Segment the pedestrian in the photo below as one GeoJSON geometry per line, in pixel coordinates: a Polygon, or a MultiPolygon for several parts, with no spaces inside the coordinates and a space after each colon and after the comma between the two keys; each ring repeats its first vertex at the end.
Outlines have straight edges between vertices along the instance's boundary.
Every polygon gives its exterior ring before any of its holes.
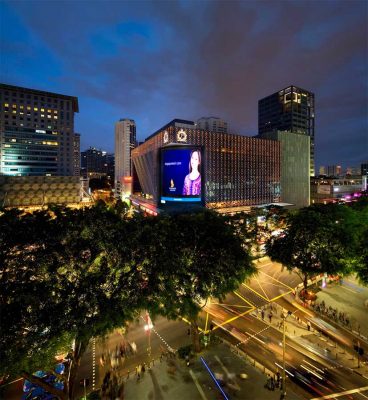
{"type": "Polygon", "coordinates": [[[307,323],[307,328],[309,332],[311,329],[311,325],[309,321],[307,323]]]}
{"type": "Polygon", "coordinates": [[[264,320],[265,313],[263,309],[262,308],[261,313],[262,320],[264,320]]]}
{"type": "Polygon", "coordinates": [[[137,380],[139,380],[141,376],[141,372],[142,368],[140,364],[137,366],[137,380]]]}
{"type": "Polygon", "coordinates": [[[271,377],[270,382],[270,386],[272,391],[276,390],[275,389],[275,382],[273,377],[271,377]]]}
{"type": "Polygon", "coordinates": [[[142,366],[142,376],[143,374],[144,373],[146,369],[145,368],[145,362],[142,366]]]}
{"type": "Polygon", "coordinates": [[[271,324],[272,320],[272,317],[273,315],[271,310],[268,316],[270,324],[271,324]]]}

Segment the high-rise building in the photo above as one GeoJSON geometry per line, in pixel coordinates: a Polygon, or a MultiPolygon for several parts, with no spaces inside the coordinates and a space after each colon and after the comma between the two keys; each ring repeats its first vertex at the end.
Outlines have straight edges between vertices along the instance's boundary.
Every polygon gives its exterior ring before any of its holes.
{"type": "Polygon", "coordinates": [[[106,153],[107,174],[109,181],[113,183],[114,182],[115,168],[115,157],[114,153],[106,153]]]}
{"type": "Polygon", "coordinates": [[[115,176],[114,180],[115,184],[115,195],[117,198],[128,197],[131,192],[132,173],[131,160],[131,152],[136,146],[136,125],[134,120],[130,119],[120,119],[115,125],[115,176]]]}
{"type": "Polygon", "coordinates": [[[275,131],[286,131],[308,135],[310,138],[310,175],[314,176],[315,172],[314,159],[315,116],[315,105],[313,93],[295,86],[290,86],[266,97],[258,101],[258,124],[259,134],[275,131]]]}
{"type": "Polygon", "coordinates": [[[307,207],[310,203],[310,178],[309,174],[310,160],[310,139],[307,135],[284,131],[275,131],[262,134],[261,137],[265,139],[271,139],[279,141],[281,145],[280,166],[281,164],[281,201],[287,203],[292,204],[298,208],[307,207]]]}
{"type": "Polygon", "coordinates": [[[319,175],[326,175],[326,167],[324,166],[320,166],[319,169],[319,175]]]}
{"type": "Polygon", "coordinates": [[[219,133],[227,133],[227,122],[217,117],[203,117],[199,119],[198,119],[196,124],[198,129],[200,129],[214,132],[219,133]]]}
{"type": "Polygon", "coordinates": [[[329,177],[337,177],[341,175],[342,173],[342,167],[338,165],[330,165],[325,168],[326,171],[326,175],[329,177]]]}
{"type": "Polygon", "coordinates": [[[347,167],[346,171],[346,175],[353,176],[357,176],[362,175],[361,172],[361,166],[355,166],[353,167],[347,167]]]}
{"type": "Polygon", "coordinates": [[[364,176],[368,176],[368,162],[364,163],[362,163],[361,166],[361,175],[364,176]]]}
{"type": "Polygon", "coordinates": [[[89,149],[81,153],[81,166],[84,176],[90,178],[96,178],[107,175],[107,167],[106,152],[95,148],[91,146],[89,149]]]}
{"type": "Polygon", "coordinates": [[[77,97],[3,84],[0,85],[0,174],[18,176],[37,176],[41,175],[54,176],[73,176],[75,172],[75,148],[74,113],[79,111],[77,97]]]}
{"type": "Polygon", "coordinates": [[[80,176],[81,162],[80,143],[80,135],[79,133],[75,133],[74,136],[74,153],[73,151],[74,159],[74,176],[80,176]]]}

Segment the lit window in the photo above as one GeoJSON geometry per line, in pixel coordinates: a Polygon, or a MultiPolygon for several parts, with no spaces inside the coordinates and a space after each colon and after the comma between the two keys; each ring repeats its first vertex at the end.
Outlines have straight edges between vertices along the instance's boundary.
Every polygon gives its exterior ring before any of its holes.
{"type": "Polygon", "coordinates": [[[56,116],[54,116],[54,119],[58,119],[58,117],[56,116]]]}
{"type": "Polygon", "coordinates": [[[49,113],[51,113],[51,110],[49,109],[46,111],[49,113]]]}
{"type": "Polygon", "coordinates": [[[9,144],[4,144],[4,147],[9,148],[12,146],[9,144]]]}
{"type": "Polygon", "coordinates": [[[14,139],[11,139],[11,142],[16,142],[16,139],[12,138],[14,139]]]}
{"type": "Polygon", "coordinates": [[[44,116],[44,114],[41,114],[42,119],[44,116]]]}
{"type": "Polygon", "coordinates": [[[31,107],[29,106],[27,106],[27,110],[31,110],[31,107]]]}
{"type": "Polygon", "coordinates": [[[49,118],[51,118],[51,115],[49,114],[46,116],[49,118]]]}
{"type": "Polygon", "coordinates": [[[34,107],[34,111],[38,111],[38,108],[36,107],[34,107]]]}
{"type": "Polygon", "coordinates": [[[44,112],[44,108],[41,108],[41,112],[44,112]]]}
{"type": "Polygon", "coordinates": [[[12,113],[15,114],[18,112],[15,110],[13,110],[12,113]]]}
{"type": "Polygon", "coordinates": [[[12,106],[14,109],[18,107],[16,106],[18,105],[14,104],[12,106]]]}
{"type": "Polygon", "coordinates": [[[54,113],[57,114],[59,112],[56,110],[54,110],[54,113]]]}
{"type": "Polygon", "coordinates": [[[20,105],[20,109],[24,109],[24,106],[22,105],[20,105]]]}

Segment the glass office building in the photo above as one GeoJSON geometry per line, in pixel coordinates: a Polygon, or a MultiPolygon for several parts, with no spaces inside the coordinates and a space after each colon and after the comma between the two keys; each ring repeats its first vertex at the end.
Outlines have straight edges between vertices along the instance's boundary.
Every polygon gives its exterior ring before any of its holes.
{"type": "Polygon", "coordinates": [[[315,99],[313,93],[295,86],[289,86],[258,101],[258,119],[259,135],[270,132],[279,131],[285,131],[308,135],[310,138],[310,177],[315,175],[314,145],[315,129],[315,99]]]}

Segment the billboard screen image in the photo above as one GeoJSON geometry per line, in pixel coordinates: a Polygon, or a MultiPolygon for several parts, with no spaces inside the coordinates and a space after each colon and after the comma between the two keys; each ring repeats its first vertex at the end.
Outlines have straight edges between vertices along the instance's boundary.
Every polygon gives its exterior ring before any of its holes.
{"type": "Polygon", "coordinates": [[[168,201],[202,202],[202,160],[203,152],[199,146],[180,146],[178,147],[166,148],[162,149],[161,158],[161,203],[168,201]]]}

